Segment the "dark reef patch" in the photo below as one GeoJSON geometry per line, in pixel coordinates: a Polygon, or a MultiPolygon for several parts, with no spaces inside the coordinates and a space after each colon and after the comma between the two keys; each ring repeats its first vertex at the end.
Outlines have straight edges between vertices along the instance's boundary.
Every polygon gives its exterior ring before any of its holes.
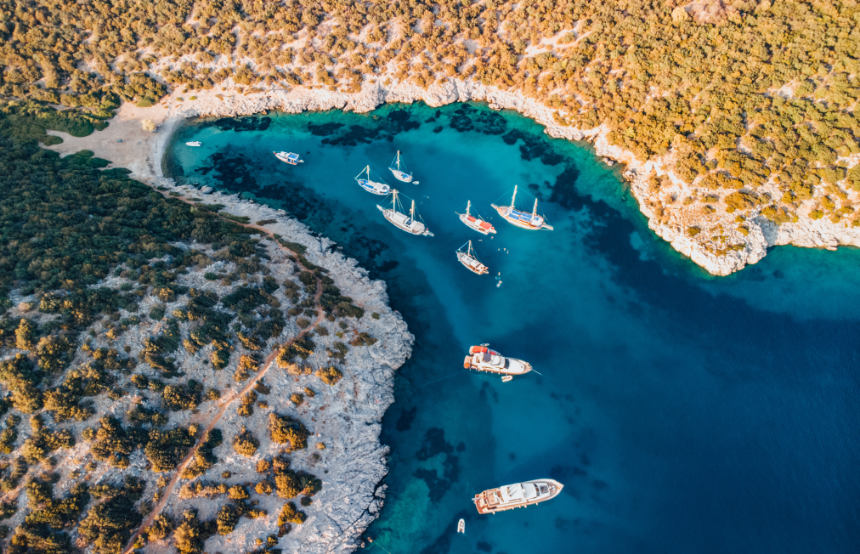
{"type": "Polygon", "coordinates": [[[425,460],[440,453],[452,453],[454,450],[452,445],[445,441],[443,428],[434,427],[427,430],[424,442],[420,450],[416,453],[416,457],[421,460],[425,460]]]}
{"type": "Polygon", "coordinates": [[[309,122],[306,126],[310,133],[316,136],[329,136],[333,134],[345,125],[342,123],[334,122],[319,124],[314,124],[309,122]]]}
{"type": "Polygon", "coordinates": [[[410,429],[415,418],[417,414],[417,408],[418,407],[414,406],[410,409],[404,409],[401,413],[397,421],[396,425],[396,429],[401,432],[406,431],[410,429]]]}
{"type": "Polygon", "coordinates": [[[484,109],[480,109],[468,104],[460,104],[449,119],[449,126],[454,129],[460,132],[474,131],[489,135],[500,135],[504,133],[507,127],[507,122],[503,116],[495,112],[484,109]]]}
{"type": "Polygon", "coordinates": [[[549,166],[558,165],[564,161],[564,157],[555,151],[551,143],[543,136],[532,133],[528,133],[514,129],[503,135],[502,139],[506,144],[511,145],[515,144],[518,140],[523,142],[519,147],[521,157],[526,161],[530,161],[536,159],[540,159],[542,163],[549,166]]]}
{"type": "Polygon", "coordinates": [[[248,131],[262,131],[268,129],[271,124],[271,118],[266,116],[255,116],[251,117],[231,118],[228,117],[216,119],[212,124],[222,131],[233,131],[237,132],[248,131]]]}
{"type": "Polygon", "coordinates": [[[578,210],[586,203],[587,199],[578,192],[576,185],[580,173],[578,169],[575,165],[569,163],[562,172],[556,179],[554,185],[551,186],[552,192],[549,199],[550,202],[556,203],[566,209],[578,210]]]}
{"type": "Polygon", "coordinates": [[[421,447],[416,454],[416,459],[424,461],[441,454],[445,456],[442,465],[442,477],[435,470],[420,468],[413,472],[415,476],[424,480],[430,491],[431,501],[439,501],[450,488],[450,484],[457,480],[459,473],[459,461],[458,456],[454,454],[454,446],[445,440],[443,429],[435,427],[426,430],[425,439],[421,447]]]}
{"type": "Polygon", "coordinates": [[[241,154],[232,154],[225,151],[219,151],[209,157],[210,165],[199,168],[197,174],[206,175],[211,172],[223,186],[234,192],[256,192],[259,187],[257,180],[253,177],[253,173],[247,170],[253,165],[253,160],[241,154]]]}

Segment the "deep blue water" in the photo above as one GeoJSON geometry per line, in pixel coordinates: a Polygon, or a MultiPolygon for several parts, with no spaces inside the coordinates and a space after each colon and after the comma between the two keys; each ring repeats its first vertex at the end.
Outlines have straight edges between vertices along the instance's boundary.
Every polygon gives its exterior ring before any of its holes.
{"type": "Polygon", "coordinates": [[[412,359],[398,372],[395,403],[384,419],[383,441],[392,448],[384,514],[368,531],[377,552],[777,553],[860,552],[860,250],[829,252],[784,247],[773,250],[764,261],[730,277],[713,279],[650,232],[616,173],[596,160],[587,146],[546,138],[539,126],[514,114],[494,112],[478,104],[437,108],[391,105],[365,115],[335,112],[193,122],[178,132],[165,164],[181,180],[244,193],[283,208],[332,240],[388,284],[393,306],[403,314],[417,340],[412,359]],[[397,187],[415,200],[434,238],[411,237],[387,224],[374,206],[380,199],[360,190],[351,178],[367,163],[393,186],[385,168],[398,147],[422,184],[397,187]],[[545,476],[564,482],[563,495],[538,507],[479,517],[470,502],[474,493],[492,486],[545,476]],[[530,360],[539,372],[508,383],[462,370],[462,357],[469,343],[490,342],[504,353],[530,360]],[[519,183],[523,209],[537,196],[555,231],[534,233],[511,227],[497,217],[488,204],[508,200],[514,183],[519,183]],[[464,227],[455,216],[469,200],[500,232],[490,240],[464,227]],[[457,263],[453,252],[470,237],[480,258],[490,266],[492,276],[473,276],[457,263]],[[295,168],[276,161],[271,150],[299,150],[307,162],[295,168]],[[466,517],[467,534],[455,534],[456,519],[466,517]],[[204,146],[193,150],[182,143],[197,139],[204,146]]]}

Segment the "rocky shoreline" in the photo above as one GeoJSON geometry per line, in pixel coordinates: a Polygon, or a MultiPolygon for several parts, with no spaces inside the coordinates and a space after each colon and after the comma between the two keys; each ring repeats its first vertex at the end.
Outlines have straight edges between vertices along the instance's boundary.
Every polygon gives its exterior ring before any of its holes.
{"type": "MultiPolygon", "coordinates": [[[[409,358],[414,339],[401,316],[390,308],[385,282],[372,279],[357,263],[334,249],[334,242],[314,235],[304,225],[279,210],[228,194],[202,191],[187,185],[179,186],[161,173],[161,156],[180,117],[164,118],[156,133],[135,133],[132,127],[141,128],[137,119],[122,119],[108,135],[108,129],[79,139],[58,133],[65,141],[51,148],[66,154],[86,149],[122,167],[128,155],[138,154],[136,162],[128,164],[134,177],[168,194],[180,195],[186,199],[224,206],[220,213],[247,218],[253,223],[265,220],[264,229],[305,248],[303,255],[308,261],[326,270],[340,291],[373,316],[363,318],[363,324],[372,326],[366,330],[378,341],[369,347],[350,350],[345,360],[344,377],[333,398],[326,390],[319,399],[326,408],[313,416],[311,425],[316,436],[327,437],[324,458],[311,469],[322,479],[322,489],[315,495],[313,505],[305,509],[309,518],[281,540],[280,546],[287,550],[313,553],[350,552],[357,548],[359,537],[378,514],[384,499],[383,479],[387,473],[388,448],[380,442],[382,416],[394,401],[394,373],[409,358]],[[113,136],[119,131],[128,131],[122,138],[113,136]]],[[[252,539],[264,521],[248,523],[252,527],[223,545],[221,538],[214,538],[216,549],[253,548],[252,539]]]]}
{"type": "Polygon", "coordinates": [[[318,508],[290,539],[302,545],[303,552],[349,551],[383,505],[378,485],[386,473],[386,448],[379,442],[382,415],[393,401],[393,372],[408,359],[413,339],[399,314],[390,310],[384,283],[371,280],[355,261],[336,252],[328,239],[313,236],[306,227],[283,212],[231,195],[214,192],[204,193],[190,186],[179,186],[163,174],[162,162],[175,128],[187,118],[203,116],[240,116],[275,110],[290,113],[336,109],[367,112],[384,103],[422,101],[432,106],[465,101],[484,101],[495,109],[512,109],[544,126],[549,136],[591,142],[599,156],[625,164],[624,174],[652,230],[713,275],[727,275],[761,259],[770,246],[788,244],[799,246],[833,248],[839,245],[860,246],[860,230],[822,220],[802,220],[777,226],[761,216],[749,221],[750,233],[733,238],[744,243],[744,249],[715,254],[687,235],[687,227],[676,222],[661,223],[649,198],[649,176],[663,175],[682,188],[684,184],[656,161],[641,162],[630,153],[608,143],[606,128],[583,130],[559,124],[553,110],[528,97],[474,83],[455,80],[425,88],[408,83],[366,84],[359,93],[349,93],[303,88],[242,92],[235,88],[200,91],[186,99],[175,91],[154,107],[144,108],[124,104],[106,129],[78,139],[58,132],[64,142],[51,148],[65,154],[86,149],[118,166],[130,169],[132,177],[172,193],[224,205],[223,212],[257,221],[276,220],[265,228],[307,248],[306,256],[311,262],[327,269],[341,291],[381,315],[377,342],[366,359],[355,361],[351,369],[363,376],[342,404],[344,410],[326,424],[342,426],[340,450],[315,504],[318,508]]]}
{"type": "Polygon", "coordinates": [[[184,119],[202,116],[242,116],[274,110],[291,113],[337,109],[361,112],[370,111],[385,103],[422,101],[432,106],[468,101],[486,102],[491,108],[513,110],[543,125],[547,134],[553,137],[591,142],[598,157],[625,165],[623,175],[651,229],[678,251],[714,275],[728,275],[762,259],[770,247],[780,245],[833,249],[841,245],[860,247],[860,227],[807,217],[777,225],[760,214],[745,220],[746,233],[738,232],[734,215],[723,210],[709,215],[687,213],[681,202],[673,202],[666,197],[687,197],[694,188],[675,175],[662,160],[640,160],[631,153],[608,143],[608,129],[601,127],[584,130],[558,123],[554,110],[520,94],[466,81],[451,80],[443,84],[423,88],[413,84],[399,82],[388,85],[368,83],[357,93],[336,92],[320,89],[299,88],[241,92],[234,87],[195,92],[196,96],[185,98],[175,92],[154,107],[144,109],[125,104],[115,120],[132,123],[130,132],[140,134],[139,124],[144,119],[150,119],[159,129],[144,140],[144,148],[134,150],[124,163],[108,158],[129,169],[140,179],[162,178],[161,161],[173,129],[184,119]],[[689,231],[706,223],[724,232],[720,242],[704,240],[689,231]],[[655,177],[662,178],[670,184],[669,190],[661,191],[661,201],[656,199],[649,181],[655,177]],[[141,152],[147,152],[146,160],[141,159],[141,152]],[[707,222],[696,218],[708,218],[707,222]]]}

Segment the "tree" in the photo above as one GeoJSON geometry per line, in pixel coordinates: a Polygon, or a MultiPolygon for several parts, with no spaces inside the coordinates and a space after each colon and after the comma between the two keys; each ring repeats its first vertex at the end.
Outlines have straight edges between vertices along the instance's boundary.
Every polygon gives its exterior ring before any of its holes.
{"type": "Polygon", "coordinates": [[[271,439],[278,444],[285,444],[289,445],[288,451],[291,451],[306,448],[307,443],[307,439],[309,432],[301,422],[288,416],[281,416],[274,413],[269,414],[269,423],[268,425],[271,439]]]}
{"type": "Polygon", "coordinates": [[[18,326],[15,331],[15,340],[16,348],[29,351],[33,349],[35,336],[35,327],[32,322],[31,322],[23,317],[20,321],[18,326]]]}

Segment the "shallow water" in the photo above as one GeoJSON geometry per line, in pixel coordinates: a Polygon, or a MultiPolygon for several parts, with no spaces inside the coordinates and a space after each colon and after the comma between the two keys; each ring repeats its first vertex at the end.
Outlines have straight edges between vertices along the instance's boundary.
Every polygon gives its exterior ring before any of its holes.
{"type": "Polygon", "coordinates": [[[179,130],[165,164],[179,180],[243,193],[284,209],[332,240],[388,284],[393,306],[402,312],[417,340],[412,359],[398,372],[396,398],[384,421],[383,441],[392,448],[386,507],[368,533],[374,540],[369,552],[594,552],[856,552],[860,546],[860,433],[860,323],[859,250],[827,252],[786,247],[773,250],[762,262],[728,278],[711,278],[650,232],[616,173],[596,160],[587,146],[547,138],[538,125],[515,114],[494,112],[478,104],[437,108],[390,105],[369,114],[332,112],[193,122],[179,130]],[[395,184],[385,168],[399,147],[420,185],[396,184],[415,201],[434,238],[411,237],[387,224],[373,205],[389,201],[362,191],[351,179],[368,162],[378,177],[395,184]],[[470,497],[484,488],[544,476],[564,482],[563,495],[538,507],[478,517],[470,497]],[[508,383],[462,370],[462,357],[469,344],[484,342],[532,362],[538,372],[508,383]],[[535,195],[555,232],[528,232],[505,224],[488,204],[509,201],[513,183],[520,184],[519,207],[528,210],[535,195]],[[453,252],[470,237],[492,276],[477,277],[458,265],[453,252]],[[455,216],[468,200],[500,233],[488,239],[464,227],[455,216]],[[293,168],[277,161],[270,152],[283,149],[301,152],[307,163],[293,168]],[[459,517],[467,519],[466,535],[454,533],[459,517]],[[185,147],[187,140],[202,140],[201,148],[185,147]]]}

